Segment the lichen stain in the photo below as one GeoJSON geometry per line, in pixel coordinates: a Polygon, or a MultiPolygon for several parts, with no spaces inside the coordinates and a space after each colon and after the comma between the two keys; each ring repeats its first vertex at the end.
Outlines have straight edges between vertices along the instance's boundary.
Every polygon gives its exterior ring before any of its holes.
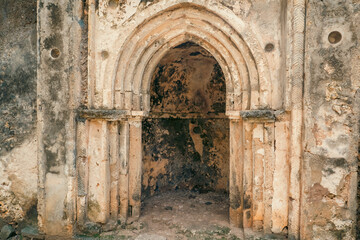
{"type": "Polygon", "coordinates": [[[87,213],[89,217],[94,216],[95,219],[97,217],[101,210],[100,206],[98,202],[89,198],[88,203],[88,208],[87,206],[88,210],[87,213]]]}
{"type": "MultiPolygon", "coordinates": [[[[233,209],[237,209],[241,207],[242,201],[242,197],[240,192],[238,186],[234,186],[236,185],[234,184],[233,183],[230,189],[230,207],[233,209]]],[[[234,170],[230,170],[232,171],[232,177],[231,181],[234,183],[236,183],[236,173],[234,170]]]]}
{"type": "Polygon", "coordinates": [[[61,8],[56,4],[52,3],[49,3],[47,6],[48,11],[49,9],[49,18],[51,21],[51,27],[54,29],[60,29],[62,26],[63,20],[63,16],[61,8]]]}
{"type": "Polygon", "coordinates": [[[250,196],[245,194],[244,197],[244,210],[249,209],[251,209],[252,205],[251,198],[250,196]]]}

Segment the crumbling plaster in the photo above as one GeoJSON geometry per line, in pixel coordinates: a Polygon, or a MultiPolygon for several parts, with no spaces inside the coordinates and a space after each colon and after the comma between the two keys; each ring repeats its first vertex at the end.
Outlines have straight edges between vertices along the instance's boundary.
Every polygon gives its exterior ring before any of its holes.
{"type": "Polygon", "coordinates": [[[150,111],[149,92],[152,72],[167,50],[185,41],[193,41],[205,48],[216,58],[224,73],[227,90],[226,113],[229,118],[230,144],[230,215],[232,223],[249,229],[286,234],[293,239],[355,239],[356,207],[359,102],[358,98],[360,62],[358,39],[360,3],[356,0],[322,0],[265,1],[197,0],[141,1],[137,0],[109,1],[39,0],[34,14],[34,1],[2,1],[0,17],[6,24],[1,25],[0,85],[7,90],[1,93],[0,194],[2,221],[18,222],[27,217],[27,212],[37,204],[39,230],[50,235],[68,235],[86,230],[86,224],[91,220],[90,227],[106,226],[109,230],[116,219],[127,220],[129,204],[134,217],[140,215],[141,175],[141,121],[150,111]],[[179,27],[168,34],[160,27],[167,19],[179,27]],[[329,34],[337,30],[341,35],[341,41],[330,44],[329,34]],[[216,31],[202,22],[207,18],[213,20],[216,31]],[[160,54],[145,51],[159,47],[165,51],[160,54]],[[104,163],[98,164],[105,156],[111,156],[104,163]],[[37,53],[35,26],[37,21],[37,53]],[[176,21],[177,16],[183,16],[184,20],[176,21]],[[237,56],[235,62],[228,52],[237,56]],[[16,18],[18,11],[24,18],[16,18]],[[237,43],[235,49],[229,43],[237,43]],[[118,184],[129,188],[117,188],[118,184]]]}
{"type": "Polygon", "coordinates": [[[356,208],[356,184],[358,164],[357,151],[359,104],[358,106],[359,75],[353,71],[359,69],[358,34],[359,4],[351,1],[309,1],[307,5],[305,67],[305,103],[304,107],[305,123],[303,173],[303,196],[302,205],[304,210],[302,226],[303,236],[310,239],[353,239],[355,230],[356,208]],[[334,31],[339,32],[342,36],[341,40],[336,43],[329,42],[329,34],[334,31]]]}

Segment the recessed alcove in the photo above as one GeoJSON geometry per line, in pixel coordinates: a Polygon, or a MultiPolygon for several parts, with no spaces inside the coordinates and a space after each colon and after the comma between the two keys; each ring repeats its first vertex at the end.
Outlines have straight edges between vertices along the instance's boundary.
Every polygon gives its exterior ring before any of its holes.
{"type": "Polygon", "coordinates": [[[207,50],[192,42],[186,42],[169,50],[167,54],[160,60],[153,74],[150,89],[150,102],[151,110],[148,117],[143,120],[142,127],[143,160],[142,191],[142,200],[169,191],[192,191],[198,193],[216,192],[227,195],[229,190],[229,120],[225,115],[226,101],[226,89],[224,75],[217,61],[207,50]]]}

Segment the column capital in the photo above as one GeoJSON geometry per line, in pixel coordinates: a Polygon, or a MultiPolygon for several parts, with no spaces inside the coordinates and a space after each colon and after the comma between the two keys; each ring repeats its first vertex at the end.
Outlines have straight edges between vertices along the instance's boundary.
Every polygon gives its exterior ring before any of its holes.
{"type": "Polygon", "coordinates": [[[132,110],[134,111],[130,111],[128,118],[131,119],[129,118],[134,119],[140,119],[140,120],[149,115],[149,112],[147,111],[136,111],[132,110]]]}
{"type": "Polygon", "coordinates": [[[238,120],[242,119],[240,113],[240,111],[226,111],[225,114],[230,120],[238,120]]]}
{"type": "Polygon", "coordinates": [[[284,114],[285,116],[286,114],[287,113],[283,110],[262,109],[261,109],[254,109],[256,110],[251,110],[231,111],[227,111],[226,114],[229,118],[231,120],[233,120],[240,119],[244,121],[255,122],[274,122],[279,119],[282,119],[284,114]]]}

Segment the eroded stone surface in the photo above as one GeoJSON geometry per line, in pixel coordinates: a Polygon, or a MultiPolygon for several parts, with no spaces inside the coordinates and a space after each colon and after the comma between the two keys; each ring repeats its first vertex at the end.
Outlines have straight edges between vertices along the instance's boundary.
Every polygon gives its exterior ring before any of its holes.
{"type": "Polygon", "coordinates": [[[356,92],[359,86],[359,76],[353,74],[352,68],[357,68],[358,63],[348,64],[358,57],[358,46],[355,40],[358,30],[354,24],[358,17],[359,5],[344,1],[324,2],[310,1],[307,16],[307,51],[306,57],[305,106],[305,143],[304,166],[303,170],[305,210],[308,214],[304,218],[303,226],[304,230],[304,237],[311,239],[315,238],[328,239],[351,239],[355,230],[354,225],[356,208],[353,190],[355,186],[357,166],[356,145],[355,141],[358,137],[358,109],[356,92]],[[339,42],[333,43],[328,36],[334,31],[338,31],[342,36],[339,42]],[[315,33],[316,28],[319,32],[315,33]]]}
{"type": "Polygon", "coordinates": [[[1,111],[0,128],[0,222],[18,222],[38,213],[40,233],[70,235],[89,226],[97,231],[115,228],[117,220],[132,222],[141,215],[141,196],[149,195],[161,188],[196,188],[229,191],[231,224],[269,234],[276,233],[296,239],[355,239],[359,102],[358,98],[360,62],[358,40],[360,10],[359,1],[336,0],[332,1],[278,0],[263,1],[201,0],[141,0],[37,1],[38,7],[35,12],[35,1],[2,1],[0,36],[0,84],[2,88],[0,96],[1,111]],[[34,131],[36,122],[38,127],[36,136],[34,131]]]}
{"type": "Polygon", "coordinates": [[[26,220],[36,220],[36,216],[31,216],[27,214],[32,208],[36,209],[37,200],[36,139],[36,87],[37,89],[36,76],[37,61],[36,58],[36,1],[12,1],[2,0],[0,3],[1,7],[0,16],[1,25],[0,30],[0,117],[0,218],[6,222],[14,224],[26,220]]]}

